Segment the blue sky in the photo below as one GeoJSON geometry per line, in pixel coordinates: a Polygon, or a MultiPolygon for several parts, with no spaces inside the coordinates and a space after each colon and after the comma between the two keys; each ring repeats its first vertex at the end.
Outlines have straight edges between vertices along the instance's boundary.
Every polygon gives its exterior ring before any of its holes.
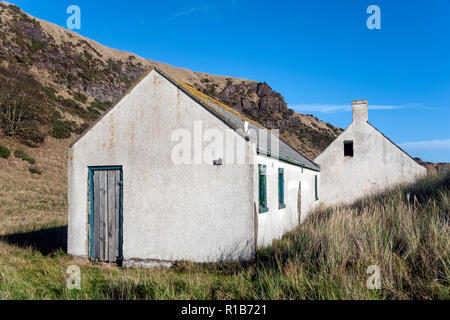
{"type": "Polygon", "coordinates": [[[450,161],[450,0],[406,0],[384,1],[377,0],[257,1],[230,0],[214,1],[191,0],[177,1],[99,1],[9,0],[29,14],[66,27],[68,5],[76,4],[81,8],[81,35],[91,38],[107,46],[135,53],[143,57],[198,71],[264,81],[284,96],[289,106],[297,111],[314,115],[320,119],[345,128],[351,121],[351,101],[355,99],[368,99],[370,107],[369,121],[412,155],[430,161],[450,161]],[[381,30],[369,30],[366,25],[368,5],[378,5],[381,10],[381,30]]]}

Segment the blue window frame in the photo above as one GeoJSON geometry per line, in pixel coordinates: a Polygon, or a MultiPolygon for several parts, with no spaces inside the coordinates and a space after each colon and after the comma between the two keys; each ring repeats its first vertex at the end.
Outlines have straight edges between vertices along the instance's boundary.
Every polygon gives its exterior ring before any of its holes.
{"type": "Polygon", "coordinates": [[[263,213],[268,212],[267,201],[267,184],[266,169],[266,165],[262,165],[260,164],[258,165],[259,177],[259,213],[263,213]]]}
{"type": "Polygon", "coordinates": [[[279,168],[278,173],[278,208],[281,209],[286,208],[286,206],[284,196],[285,192],[284,183],[284,170],[283,168],[279,168]]]}
{"type": "Polygon", "coordinates": [[[319,200],[318,191],[318,177],[316,174],[315,179],[315,200],[317,201],[319,200]]]}

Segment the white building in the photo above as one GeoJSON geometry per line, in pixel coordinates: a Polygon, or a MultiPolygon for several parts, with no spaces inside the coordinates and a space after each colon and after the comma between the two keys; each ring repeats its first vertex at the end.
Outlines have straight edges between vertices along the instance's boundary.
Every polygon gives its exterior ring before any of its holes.
{"type": "Polygon", "coordinates": [[[233,261],[252,259],[257,249],[271,244],[272,240],[295,228],[298,224],[318,203],[320,175],[318,166],[260,126],[235,111],[154,68],[120,101],[73,143],[69,151],[69,206],[68,253],[74,256],[109,262],[122,262],[126,266],[170,265],[174,261],[187,260],[195,262],[233,261]]]}
{"type": "Polygon", "coordinates": [[[321,180],[320,184],[321,194],[321,201],[328,205],[343,203],[350,203],[359,198],[370,193],[380,191],[390,186],[403,182],[410,182],[426,173],[426,169],[420,165],[404,151],[385,136],[368,122],[368,102],[365,100],[353,101],[353,123],[314,160],[321,166],[321,180]]]}

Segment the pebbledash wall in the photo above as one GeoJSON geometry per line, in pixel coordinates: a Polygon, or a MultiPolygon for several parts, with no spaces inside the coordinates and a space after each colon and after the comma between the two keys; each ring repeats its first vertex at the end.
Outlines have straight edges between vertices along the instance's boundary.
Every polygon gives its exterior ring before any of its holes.
{"type": "MultiPolygon", "coordinates": [[[[203,130],[211,129],[218,130],[225,135],[230,134],[227,125],[200,105],[155,69],[141,81],[112,109],[71,146],[69,151],[68,168],[68,254],[88,259],[89,233],[88,166],[123,166],[123,262],[125,266],[140,266],[145,267],[168,264],[173,261],[186,260],[197,262],[232,261],[253,259],[257,248],[271,244],[272,240],[281,236],[299,224],[297,205],[298,181],[302,180],[302,219],[317,203],[314,194],[314,177],[320,173],[256,154],[256,143],[245,141],[246,155],[245,164],[233,164],[213,165],[214,157],[206,158],[200,164],[177,164],[172,161],[173,143],[170,138],[175,129],[184,128],[193,134],[195,122],[201,121],[203,130]],[[278,210],[278,184],[277,175],[268,175],[267,188],[269,212],[258,214],[258,162],[265,163],[270,171],[281,167],[286,168],[286,208],[278,210]]],[[[235,140],[245,138],[234,131],[235,140]]],[[[191,152],[195,152],[196,144],[192,143],[191,152]]]]}
{"type": "Polygon", "coordinates": [[[410,182],[421,176],[426,174],[426,169],[413,160],[410,156],[396,145],[368,122],[368,104],[366,100],[358,100],[353,102],[353,121],[348,128],[319,155],[315,160],[321,167],[321,199],[327,206],[342,203],[349,203],[363,196],[380,191],[390,186],[404,182],[410,182]],[[344,156],[344,142],[353,142],[353,156],[344,156]]]}

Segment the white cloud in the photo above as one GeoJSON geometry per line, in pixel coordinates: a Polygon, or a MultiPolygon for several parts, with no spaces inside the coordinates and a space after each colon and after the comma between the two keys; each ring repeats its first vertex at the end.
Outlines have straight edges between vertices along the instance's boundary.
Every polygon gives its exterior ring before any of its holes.
{"type": "Polygon", "coordinates": [[[185,10],[180,11],[174,14],[170,17],[169,16],[168,20],[172,20],[178,17],[184,16],[199,12],[203,12],[208,10],[210,9],[210,5],[209,4],[205,4],[201,6],[199,6],[191,7],[185,10]]]}
{"type": "MultiPolygon", "coordinates": [[[[322,104],[318,103],[316,104],[302,104],[290,105],[289,107],[294,110],[298,112],[304,113],[309,112],[326,113],[349,112],[352,110],[351,104],[342,105],[326,104],[322,104]]],[[[369,110],[387,110],[406,109],[404,108],[412,109],[435,110],[439,110],[439,108],[432,107],[419,104],[392,105],[371,105],[369,102],[369,110]]]]}
{"type": "MultiPolygon", "coordinates": [[[[346,105],[341,105],[319,104],[298,104],[296,105],[290,105],[289,107],[294,110],[303,113],[307,112],[330,113],[343,112],[347,112],[352,110],[352,106],[350,104],[346,105]]],[[[369,110],[386,110],[401,109],[406,108],[406,106],[384,105],[369,105],[369,110]]]]}
{"type": "Polygon", "coordinates": [[[234,10],[240,5],[239,0],[229,0],[225,1],[216,2],[208,1],[197,1],[197,3],[192,5],[186,9],[175,13],[166,19],[170,21],[179,17],[186,16],[193,14],[208,13],[214,12],[216,13],[224,10],[225,9],[230,9],[234,10]],[[205,2],[204,5],[200,3],[205,2]]]}
{"type": "Polygon", "coordinates": [[[410,150],[435,150],[450,149],[450,139],[445,139],[443,140],[431,140],[427,141],[409,142],[402,143],[399,145],[403,148],[410,150]]]}

